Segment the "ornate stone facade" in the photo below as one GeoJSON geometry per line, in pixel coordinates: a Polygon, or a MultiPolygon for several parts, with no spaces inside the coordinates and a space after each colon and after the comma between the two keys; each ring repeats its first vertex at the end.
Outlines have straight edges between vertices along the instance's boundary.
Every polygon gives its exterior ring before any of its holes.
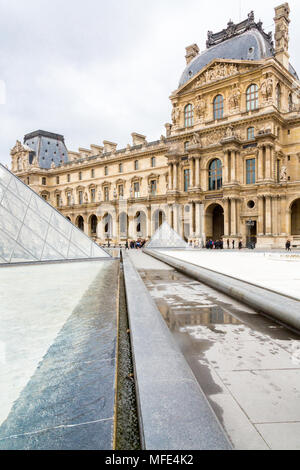
{"type": "Polygon", "coordinates": [[[275,9],[276,45],[274,51],[271,33],[263,32],[261,23],[255,23],[252,11],[245,21],[237,25],[230,23],[223,32],[208,35],[207,51],[201,54],[196,44],[187,48],[187,72],[192,65],[191,74],[171,96],[173,109],[170,123],[166,123],[166,136],[148,144],[145,136],[132,133],[132,145],[118,151],[116,144],[104,141],[103,145],[92,145],[90,149],[80,149],[78,153],[68,151],[68,161],[45,169],[40,168],[30,146],[18,142],[11,153],[13,171],[43,197],[56,207],[68,218],[100,243],[110,242],[123,243],[128,239],[150,238],[164,219],[188,240],[203,244],[208,238],[223,239],[225,244],[242,241],[244,245],[255,242],[257,247],[283,247],[288,237],[296,245],[300,244],[300,109],[299,105],[300,85],[296,74],[287,61],[288,45],[289,8],[287,4],[275,9]],[[218,46],[230,47],[230,42],[241,38],[245,42],[251,37],[248,47],[250,56],[257,53],[254,40],[257,35],[266,43],[269,57],[225,59],[217,55],[218,46]],[[194,69],[207,53],[216,55],[214,59],[194,69]]]}

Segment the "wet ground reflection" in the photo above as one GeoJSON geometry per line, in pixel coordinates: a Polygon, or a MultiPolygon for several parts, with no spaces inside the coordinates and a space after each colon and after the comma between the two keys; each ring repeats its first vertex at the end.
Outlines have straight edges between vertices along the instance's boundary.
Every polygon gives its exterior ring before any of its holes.
{"type": "Polygon", "coordinates": [[[265,422],[272,422],[274,414],[273,406],[282,410],[282,422],[289,421],[289,409],[299,410],[298,393],[288,382],[296,380],[300,371],[300,336],[239,302],[174,270],[152,270],[143,269],[139,272],[180,348],[219,419],[236,449],[261,449],[278,448],[267,444],[268,435],[263,436],[257,431],[256,423],[260,422],[260,415],[265,416],[265,422]],[[255,383],[254,389],[252,383],[253,379],[255,383]]]}

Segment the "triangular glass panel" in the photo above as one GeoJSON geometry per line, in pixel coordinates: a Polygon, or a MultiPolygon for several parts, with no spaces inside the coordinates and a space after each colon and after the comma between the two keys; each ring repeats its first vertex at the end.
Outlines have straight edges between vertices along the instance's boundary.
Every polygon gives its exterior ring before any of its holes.
{"type": "Polygon", "coordinates": [[[27,186],[0,163],[0,263],[18,262],[92,258],[110,258],[110,255],[103,250],[54,208],[35,193],[31,188],[27,186]]]}
{"type": "Polygon", "coordinates": [[[188,244],[184,241],[176,231],[170,227],[170,225],[166,222],[164,222],[155,233],[151,239],[146,246],[148,248],[187,248],[188,244]]]}
{"type": "Polygon", "coordinates": [[[74,245],[70,245],[69,251],[68,254],[68,259],[84,259],[88,258],[86,254],[85,254],[78,248],[74,245]]]}
{"type": "Polygon", "coordinates": [[[14,249],[13,252],[10,263],[19,263],[30,262],[34,262],[39,261],[33,255],[27,252],[24,248],[17,244],[16,244],[14,249]]]}
{"type": "Polygon", "coordinates": [[[65,258],[67,258],[68,254],[69,244],[69,240],[56,230],[53,227],[49,226],[47,237],[47,243],[52,246],[55,246],[55,249],[65,258]]]}
{"type": "Polygon", "coordinates": [[[61,260],[65,258],[61,255],[53,248],[47,244],[45,244],[41,260],[44,261],[57,260],[61,260]]]}
{"type": "Polygon", "coordinates": [[[12,173],[9,172],[4,166],[0,164],[0,180],[2,185],[6,187],[9,183],[12,177],[12,173]]]}
{"type": "Polygon", "coordinates": [[[25,249],[31,253],[36,259],[40,260],[42,254],[44,243],[44,241],[30,229],[27,226],[23,225],[17,240],[20,245],[25,249]]]}
{"type": "Polygon", "coordinates": [[[91,256],[91,248],[92,240],[87,237],[84,233],[75,227],[74,227],[72,232],[71,243],[77,245],[87,256],[87,257],[91,256]]]}
{"type": "Polygon", "coordinates": [[[3,231],[7,233],[6,234],[10,235],[15,239],[16,239],[18,235],[21,228],[22,224],[19,220],[12,215],[5,209],[1,206],[0,207],[0,229],[5,230],[3,231]]]}
{"type": "Polygon", "coordinates": [[[62,234],[69,240],[71,236],[72,226],[70,223],[66,223],[66,219],[65,218],[61,216],[61,214],[55,211],[53,211],[50,221],[50,224],[57,230],[62,234]]]}
{"type": "Polygon", "coordinates": [[[13,250],[16,243],[14,239],[9,236],[3,231],[0,228],[0,255],[2,259],[4,259],[6,263],[10,262],[11,255],[13,250]]]}
{"type": "Polygon", "coordinates": [[[6,191],[2,199],[1,204],[10,214],[17,218],[22,222],[26,213],[27,207],[19,198],[15,197],[13,193],[7,190],[6,191]]]}

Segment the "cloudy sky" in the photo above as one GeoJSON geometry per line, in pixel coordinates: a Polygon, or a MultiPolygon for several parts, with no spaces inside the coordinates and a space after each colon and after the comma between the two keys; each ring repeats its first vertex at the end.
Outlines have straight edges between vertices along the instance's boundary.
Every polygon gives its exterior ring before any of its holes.
{"type": "MultiPolygon", "coordinates": [[[[219,31],[225,27],[230,18],[235,22],[245,18],[252,8],[255,12],[256,20],[261,19],[267,32],[273,30],[274,6],[281,4],[281,0],[215,0],[211,2],[199,0],[0,0],[0,103],[3,98],[3,82],[6,90],[4,104],[0,104],[0,162],[10,165],[9,152],[17,139],[21,140],[26,133],[40,129],[63,134],[68,148],[72,150],[109,140],[118,143],[119,149],[131,142],[130,133],[137,132],[146,135],[149,141],[158,139],[165,132],[164,124],[170,121],[171,108],[169,100],[170,93],[177,88],[178,82],[185,65],[185,47],[195,42],[204,50],[208,30],[219,31]]],[[[297,50],[300,39],[300,0],[290,0],[291,14],[290,51],[292,64],[300,73],[300,55],[297,50]]]]}

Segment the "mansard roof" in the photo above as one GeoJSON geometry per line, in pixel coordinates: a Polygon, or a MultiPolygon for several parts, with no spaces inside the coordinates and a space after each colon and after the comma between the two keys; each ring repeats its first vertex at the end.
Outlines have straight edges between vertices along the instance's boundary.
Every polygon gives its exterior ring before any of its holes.
{"type": "Polygon", "coordinates": [[[64,139],[63,135],[53,133],[45,131],[39,130],[24,136],[24,144],[28,146],[35,154],[37,156],[39,167],[45,169],[50,169],[54,164],[56,168],[57,167],[64,163],[68,163],[68,151],[65,145],[64,139]]]}
{"type": "MultiPolygon", "coordinates": [[[[272,37],[272,33],[265,33],[262,27],[262,22],[255,23],[253,11],[248,15],[248,19],[240,23],[236,24],[230,21],[225,29],[215,34],[209,31],[206,45],[207,49],[203,52],[199,54],[188,64],[183,73],[180,80],[179,87],[183,86],[187,82],[199,72],[214,59],[247,60],[259,60],[268,58],[274,56],[274,47],[272,37]]],[[[292,66],[290,66],[290,72],[297,78],[298,78],[296,73],[292,66]]]]}

